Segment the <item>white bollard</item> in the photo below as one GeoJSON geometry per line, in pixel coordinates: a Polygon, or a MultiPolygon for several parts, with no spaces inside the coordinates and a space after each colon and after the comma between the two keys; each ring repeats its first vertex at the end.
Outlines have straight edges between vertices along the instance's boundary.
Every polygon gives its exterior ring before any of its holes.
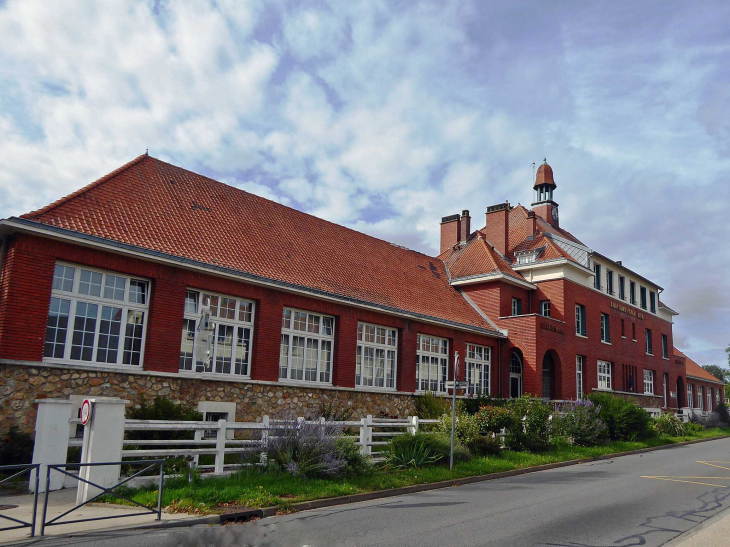
{"type": "MultiPolygon", "coordinates": [[[[92,404],[91,418],[84,428],[84,434],[81,463],[121,462],[125,421],[125,406],[129,401],[116,398],[95,397],[89,399],[92,404]]],[[[120,470],[120,465],[106,465],[102,466],[81,466],[79,472],[79,477],[90,481],[103,487],[110,487],[119,482],[120,470]]],[[[101,492],[100,489],[79,480],[77,491],[77,504],[83,503],[101,492]]]]}
{"type": "Polygon", "coordinates": [[[409,423],[407,430],[413,437],[418,433],[419,425],[419,416],[408,416],[407,419],[409,423]]]}
{"type": "Polygon", "coordinates": [[[222,419],[218,421],[218,427],[216,437],[216,453],[214,475],[222,475],[224,471],[226,439],[226,420],[222,419]]]}
{"type": "MultiPolygon", "coordinates": [[[[70,400],[52,399],[40,399],[35,401],[38,405],[35,433],[35,440],[32,463],[42,464],[39,469],[39,493],[46,492],[47,464],[62,464],[66,463],[69,440],[72,426],[69,422],[73,405],[70,400]]],[[[65,476],[60,472],[51,471],[49,490],[60,490],[63,486],[65,476]]],[[[35,472],[31,471],[29,486],[30,493],[35,491],[35,472]]]]}

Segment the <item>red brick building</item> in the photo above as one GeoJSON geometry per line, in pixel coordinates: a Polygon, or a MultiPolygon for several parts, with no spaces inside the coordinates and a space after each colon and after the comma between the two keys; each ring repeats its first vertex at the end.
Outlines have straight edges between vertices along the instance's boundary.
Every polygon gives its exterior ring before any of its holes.
{"type": "Polygon", "coordinates": [[[317,404],[339,398],[360,413],[402,414],[413,410],[413,395],[427,391],[446,392],[445,382],[452,377],[455,351],[461,356],[460,378],[471,381],[471,391],[507,397],[527,392],[553,399],[575,399],[600,388],[637,397],[645,407],[684,407],[687,371],[672,350],[672,311],[657,298],[663,288],[593,250],[560,227],[552,170],[545,162],[537,172],[533,210],[504,203],[487,208],[485,226],[473,231],[468,211],[441,220],[441,255],[432,257],[359,233],[144,155],[90,185],[37,211],[0,221],[0,360],[4,422],[30,416],[33,399],[93,393],[126,397],[136,404],[157,394],[202,405],[208,411],[251,417],[283,408],[310,413],[317,404]]]}

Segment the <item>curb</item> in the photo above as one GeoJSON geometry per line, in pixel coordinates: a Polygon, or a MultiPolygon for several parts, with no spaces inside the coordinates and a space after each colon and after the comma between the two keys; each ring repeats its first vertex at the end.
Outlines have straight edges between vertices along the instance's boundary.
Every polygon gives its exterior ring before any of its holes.
{"type": "MultiPolygon", "coordinates": [[[[479,475],[397,488],[301,502],[293,504],[288,508],[293,512],[317,509],[409,494],[505,478],[603,460],[689,445],[730,438],[730,436],[718,436],[652,447],[582,459],[572,460],[483,475],[479,475]]],[[[220,516],[220,523],[248,521],[252,518],[264,518],[276,515],[279,510],[277,506],[231,513],[220,516]]]]}

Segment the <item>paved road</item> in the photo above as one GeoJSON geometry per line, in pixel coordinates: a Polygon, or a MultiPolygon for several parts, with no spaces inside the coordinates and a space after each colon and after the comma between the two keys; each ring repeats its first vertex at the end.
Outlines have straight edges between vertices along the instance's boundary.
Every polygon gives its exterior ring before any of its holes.
{"type": "Polygon", "coordinates": [[[99,535],[41,541],[42,546],[91,545],[105,547],[152,547],[252,545],[329,547],[334,546],[390,546],[441,547],[445,545],[474,546],[610,546],[661,545],[730,507],[730,438],[509,478],[398,497],[282,516],[247,524],[222,527],[99,535]]]}

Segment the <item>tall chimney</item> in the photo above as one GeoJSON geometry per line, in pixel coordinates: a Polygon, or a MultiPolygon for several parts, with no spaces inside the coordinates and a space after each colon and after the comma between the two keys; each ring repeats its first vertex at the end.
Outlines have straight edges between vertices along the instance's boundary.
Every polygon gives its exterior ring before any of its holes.
{"type": "Polygon", "coordinates": [[[506,255],[508,247],[508,241],[509,215],[510,207],[509,202],[506,202],[487,207],[485,235],[487,241],[501,254],[506,255]]]}
{"type": "Polygon", "coordinates": [[[463,210],[461,218],[460,235],[460,241],[465,242],[468,238],[471,233],[470,222],[471,218],[469,214],[469,210],[463,210]]]}
{"type": "Polygon", "coordinates": [[[459,243],[461,234],[461,220],[458,214],[454,214],[446,217],[443,217],[441,223],[440,252],[441,253],[459,243]]]}
{"type": "Polygon", "coordinates": [[[536,223],[537,225],[536,215],[534,211],[528,211],[527,216],[528,223],[529,229],[529,233],[530,235],[534,235],[537,230],[537,228],[536,223]]]}

